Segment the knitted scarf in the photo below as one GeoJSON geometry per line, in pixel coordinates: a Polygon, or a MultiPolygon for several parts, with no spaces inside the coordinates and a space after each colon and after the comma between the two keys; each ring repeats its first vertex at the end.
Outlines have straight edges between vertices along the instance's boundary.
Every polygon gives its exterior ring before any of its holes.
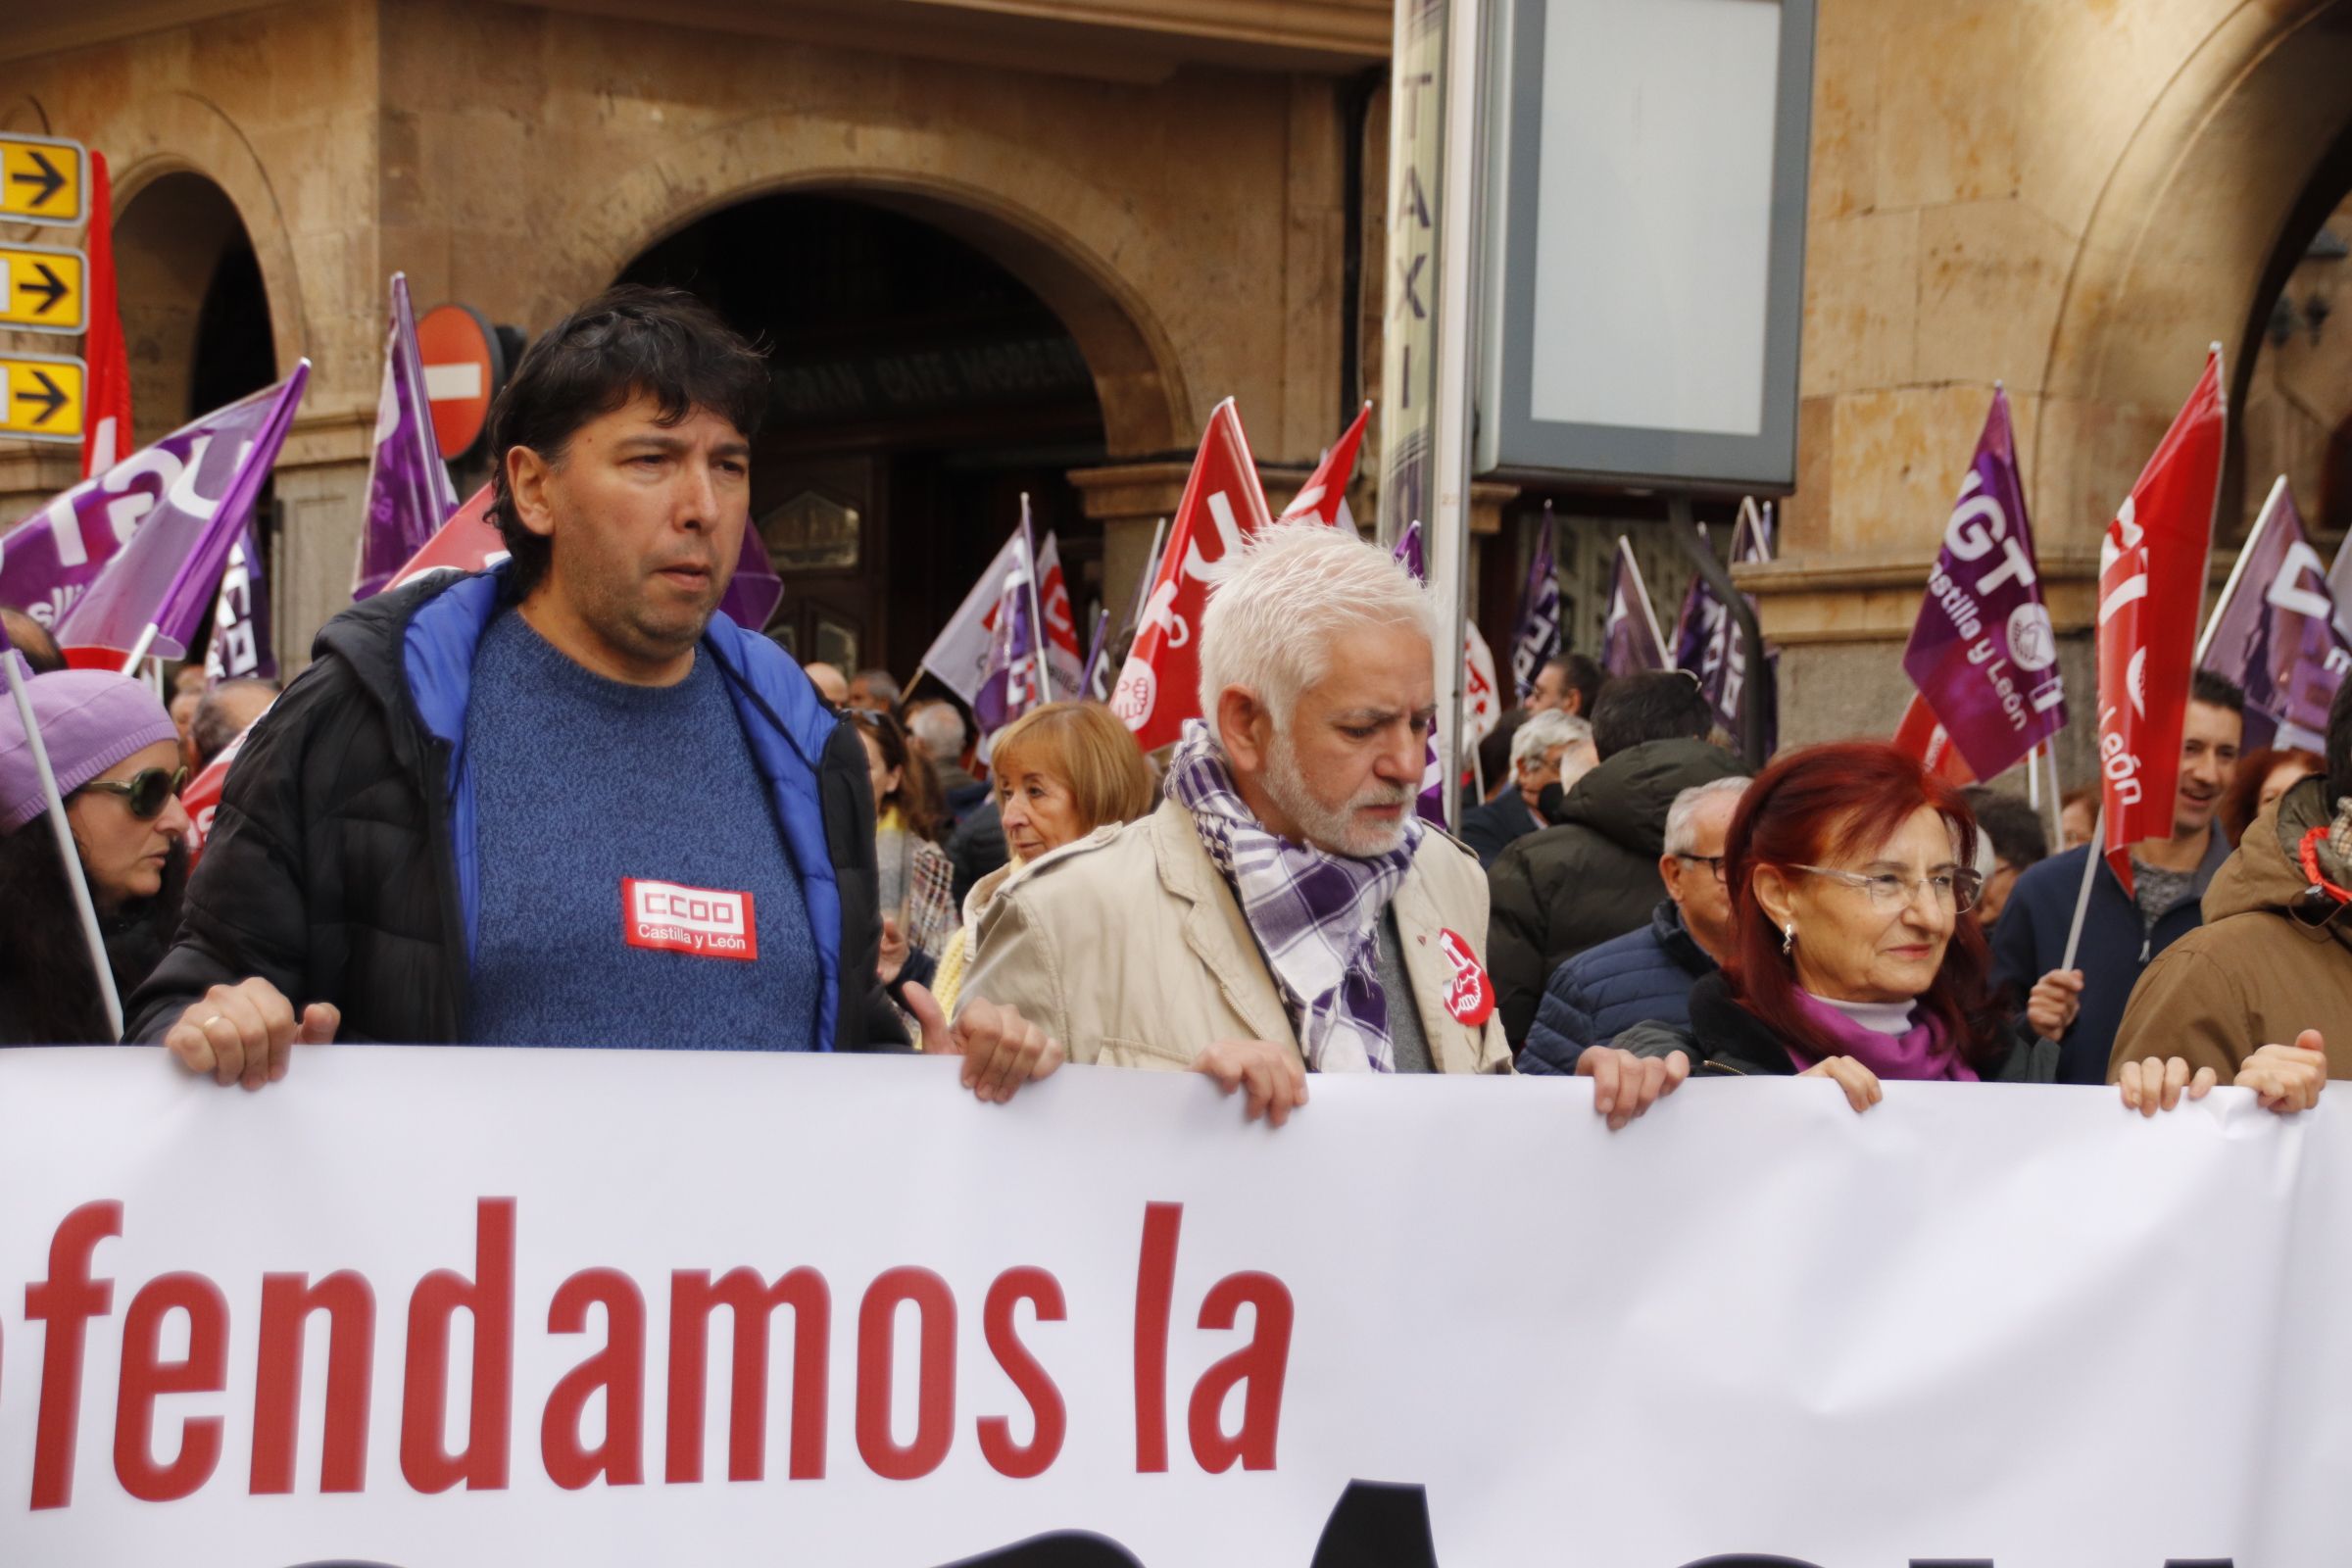
{"type": "Polygon", "coordinates": [[[1385,994],[1376,979],[1377,925],[1408,869],[1424,828],[1409,814],[1400,846],[1371,859],[1344,857],[1285,840],[1264,828],[1242,799],[1205,722],[1189,720],[1168,766],[1167,792],[1190,811],[1203,849],[1231,887],[1287,1005],[1310,1071],[1395,1071],[1385,994]]]}

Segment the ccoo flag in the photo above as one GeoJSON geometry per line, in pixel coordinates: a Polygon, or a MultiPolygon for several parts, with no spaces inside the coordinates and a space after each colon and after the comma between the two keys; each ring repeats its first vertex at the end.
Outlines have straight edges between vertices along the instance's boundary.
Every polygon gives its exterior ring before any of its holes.
{"type": "Polygon", "coordinates": [[[189,644],[226,568],[228,556],[247,527],[307,384],[311,365],[304,359],[286,380],[208,416],[213,439],[190,457],[161,498],[55,629],[60,645],[173,659],[188,658],[189,644]]]}
{"type": "Polygon", "coordinates": [[[1561,647],[1561,599],[1557,577],[1555,521],[1551,504],[1547,500],[1525,584],[1511,646],[1511,670],[1517,706],[1525,706],[1534,692],[1536,680],[1544,663],[1557,655],[1561,647]]]}
{"type": "Polygon", "coordinates": [[[1277,518],[1281,522],[1314,519],[1337,526],[1344,520],[1353,523],[1347,511],[1346,494],[1357,466],[1359,450],[1372,405],[1367,402],[1337,443],[1323,457],[1294,500],[1277,518]]]}
{"type": "Polygon", "coordinates": [[[1148,752],[1174,742],[1184,719],[1201,716],[1197,639],[1200,617],[1224,562],[1271,520],[1234,402],[1229,397],[1212,412],[1142,614],[1137,638],[1117,680],[1110,705],[1148,752]]]}
{"type": "Polygon", "coordinates": [[[2169,837],[2174,829],[2180,753],[2223,448],[2226,411],[2220,347],[2215,345],[2195,388],[2109,525],[2102,545],[2097,606],[2098,743],[2106,858],[2128,892],[2132,886],[2130,848],[2148,839],[2169,837]]]}
{"type": "Polygon", "coordinates": [[[1074,613],[1059,557],[1055,535],[1050,530],[1038,546],[1037,570],[1038,599],[1046,635],[1045,655],[1051,685],[1047,700],[1075,699],[1083,695],[1086,662],[1079,645],[1074,613]]]}
{"type": "Polygon", "coordinates": [[[1980,441],[1951,514],[1903,661],[1904,669],[1977,778],[1991,780],[2065,727],[2067,713],[2052,620],[2042,601],[2036,558],[2016,458],[2008,400],[1997,386],[1980,441]]]}
{"type": "Polygon", "coordinates": [[[353,590],[354,601],[370,597],[384,588],[403,564],[428,542],[458,507],[458,499],[435,439],[408,287],[404,273],[394,272],[390,285],[390,315],[367,502],[353,590]]]}
{"type": "Polygon", "coordinates": [[[2198,646],[2198,667],[2221,674],[2244,690],[2246,703],[2243,747],[2248,751],[2275,745],[2325,752],[2329,708],[2352,661],[2352,643],[2338,627],[2341,609],[2307,533],[2284,475],[2278,476],[2234,564],[2198,646]]]}
{"type": "Polygon", "coordinates": [[[1645,586],[1628,540],[1621,534],[1603,636],[1603,668],[1612,676],[1667,668],[1664,644],[1645,586]]]}
{"type": "Polygon", "coordinates": [[[270,637],[269,605],[262,560],[254,527],[249,523],[236,547],[231,551],[215,605],[214,625],[205,662],[207,682],[248,677],[274,680],[278,671],[270,637]]]}

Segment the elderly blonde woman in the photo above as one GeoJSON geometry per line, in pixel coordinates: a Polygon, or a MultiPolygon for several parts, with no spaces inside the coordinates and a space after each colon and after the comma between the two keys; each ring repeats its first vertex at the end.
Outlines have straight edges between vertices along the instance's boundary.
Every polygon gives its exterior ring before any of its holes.
{"type": "Polygon", "coordinates": [[[1097,831],[1141,817],[1152,808],[1152,782],[1131,732],[1102,705],[1059,701],[1035,709],[998,735],[992,750],[993,788],[1010,856],[1008,862],[979,880],[964,900],[962,925],[949,938],[931,988],[944,1010],[953,1015],[975,946],[980,921],[1002,889],[1038,858],[1097,831]]]}

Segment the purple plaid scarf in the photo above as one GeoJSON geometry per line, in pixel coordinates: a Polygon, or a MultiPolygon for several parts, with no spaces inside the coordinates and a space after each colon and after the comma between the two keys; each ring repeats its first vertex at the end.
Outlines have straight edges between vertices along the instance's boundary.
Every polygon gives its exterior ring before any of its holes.
{"type": "Polygon", "coordinates": [[[1310,1071],[1395,1071],[1385,997],[1375,970],[1378,923],[1408,869],[1424,827],[1408,814],[1401,846],[1369,860],[1343,857],[1282,839],[1262,826],[1237,793],[1225,760],[1202,720],[1189,720],[1167,769],[1167,793],[1190,810],[1202,847],[1232,888],[1286,1003],[1310,1071]]]}

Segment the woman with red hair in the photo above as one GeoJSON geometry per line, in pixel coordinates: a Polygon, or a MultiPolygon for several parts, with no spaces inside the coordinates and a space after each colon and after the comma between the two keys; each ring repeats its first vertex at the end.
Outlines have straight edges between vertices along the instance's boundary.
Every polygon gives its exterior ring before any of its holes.
{"type": "MultiPolygon", "coordinates": [[[[2053,1082],[2058,1047],[2018,1026],[1990,1000],[1987,944],[1971,911],[1983,888],[1975,862],[1977,825],[1960,794],[1889,745],[1858,742],[1811,747],[1776,759],[1750,784],[1730,825],[1725,873],[1734,904],[1731,945],[1720,974],[1701,979],[1691,993],[1687,1030],[1646,1023],[1618,1036],[1617,1045],[1643,1056],[1685,1052],[1702,1074],[1821,1076],[1837,1081],[1858,1112],[1881,1099],[1881,1080],[2053,1082]]],[[[2210,1069],[2191,1080],[2183,1063],[2155,1064],[2143,1095],[2137,1074],[2123,1080],[2126,1104],[2152,1112],[2202,1096],[2215,1081],[2210,1069]]]]}

